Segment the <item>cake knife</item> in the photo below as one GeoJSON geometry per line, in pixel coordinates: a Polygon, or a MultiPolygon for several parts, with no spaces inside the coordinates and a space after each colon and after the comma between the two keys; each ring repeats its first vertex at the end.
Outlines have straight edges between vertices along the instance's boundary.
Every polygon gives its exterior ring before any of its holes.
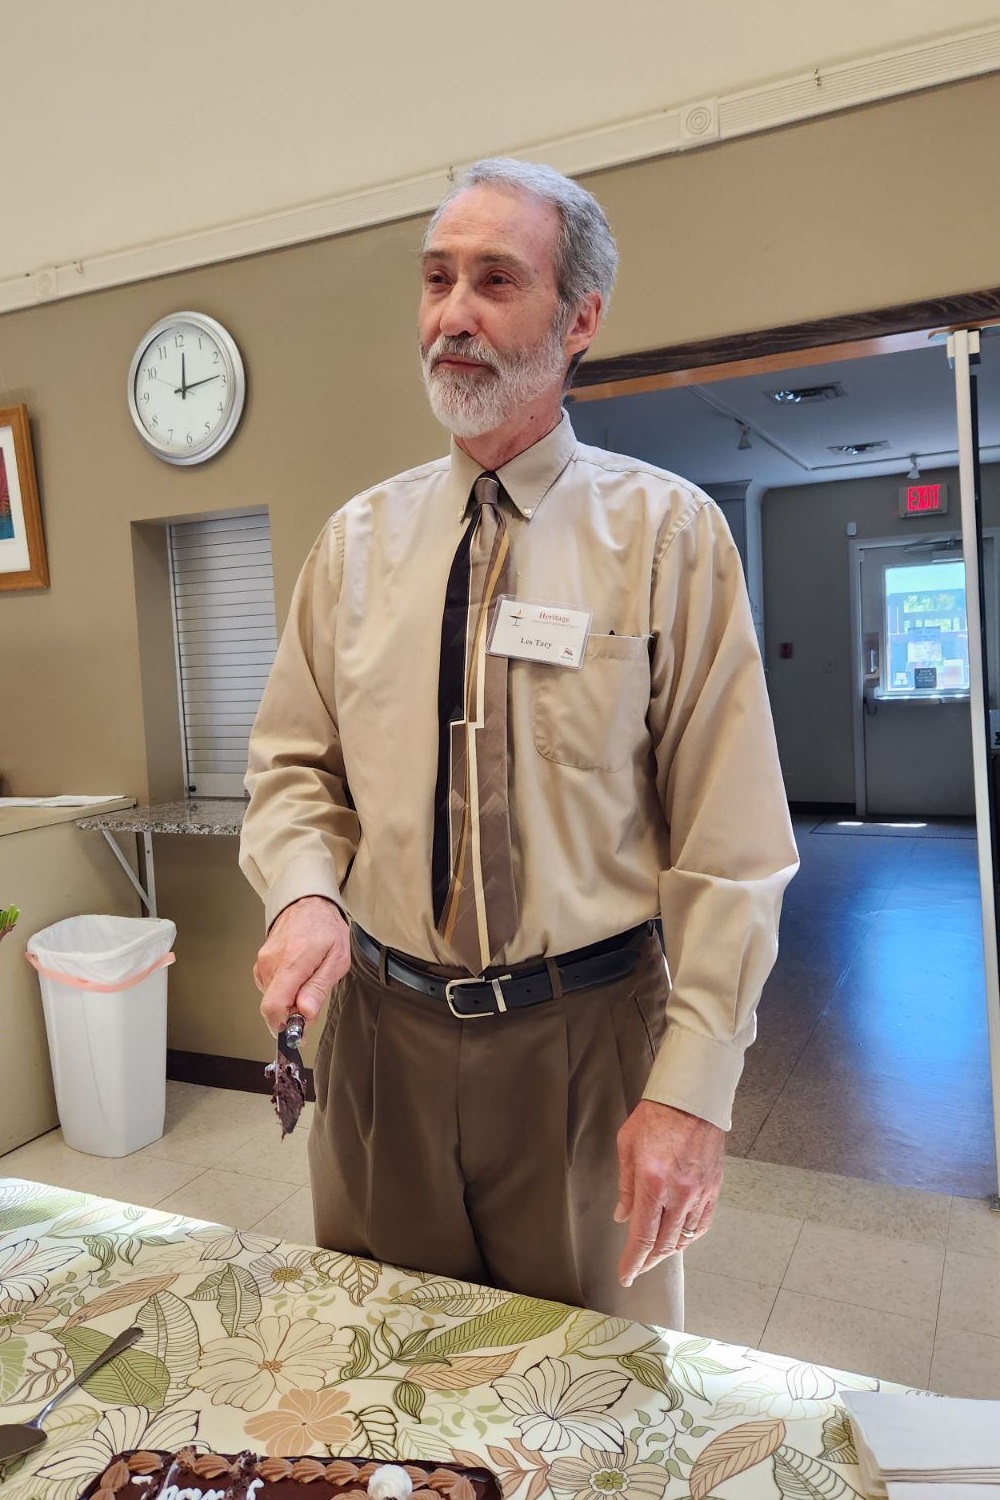
{"type": "Polygon", "coordinates": [[[265,1072],[272,1079],[272,1100],[282,1128],[282,1139],[293,1131],[300,1115],[306,1098],[306,1076],[299,1049],[304,1031],[305,1019],[299,1012],[291,1011],[285,1026],[278,1032],[275,1062],[267,1065],[265,1072]]]}

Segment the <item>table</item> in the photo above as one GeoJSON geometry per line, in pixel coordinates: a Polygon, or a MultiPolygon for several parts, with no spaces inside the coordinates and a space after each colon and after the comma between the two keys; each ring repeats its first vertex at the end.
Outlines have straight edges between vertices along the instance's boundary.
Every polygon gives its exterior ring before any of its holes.
{"type": "Polygon", "coordinates": [[[112,811],[77,819],[77,826],[82,829],[100,831],[149,915],[155,918],[157,910],[153,848],[153,834],[191,834],[203,836],[239,836],[247,803],[242,799],[196,798],[142,807],[132,807],[126,811],[112,811]],[[116,832],[135,833],[140,871],[138,878],[113,837],[116,832]]]}
{"type": "Polygon", "coordinates": [[[26,1420],[67,1377],[132,1322],[147,1330],[142,1341],[53,1411],[46,1423],[50,1441],[18,1464],[3,1489],[4,1500],[73,1500],[121,1448],[174,1448],[192,1439],[221,1452],[247,1447],[276,1456],[359,1454],[485,1464],[500,1476],[506,1500],[599,1500],[604,1495],[636,1500],[774,1500],[849,1500],[860,1491],[850,1430],[836,1390],[877,1388],[879,1381],[470,1284],[411,1273],[349,1256],[33,1183],[0,1180],[0,1420],[26,1420]]]}

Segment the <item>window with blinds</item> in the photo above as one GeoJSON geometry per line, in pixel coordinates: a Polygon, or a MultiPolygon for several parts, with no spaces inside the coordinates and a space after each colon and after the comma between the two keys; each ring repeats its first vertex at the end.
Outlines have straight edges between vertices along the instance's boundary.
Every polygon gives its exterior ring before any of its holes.
{"type": "Polygon", "coordinates": [[[208,520],[169,524],[169,551],[187,791],[201,796],[242,797],[250,731],[276,650],[276,637],[269,521],[267,511],[254,511],[208,520]]]}

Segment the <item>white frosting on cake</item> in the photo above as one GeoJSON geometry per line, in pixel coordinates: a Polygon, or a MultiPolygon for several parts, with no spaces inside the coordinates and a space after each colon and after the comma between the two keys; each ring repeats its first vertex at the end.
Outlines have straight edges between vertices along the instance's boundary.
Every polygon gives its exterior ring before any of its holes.
{"type": "Polygon", "coordinates": [[[403,1468],[396,1465],[388,1464],[379,1467],[372,1475],[368,1483],[367,1490],[371,1500],[408,1500],[413,1491],[413,1485],[409,1476],[403,1468]]]}

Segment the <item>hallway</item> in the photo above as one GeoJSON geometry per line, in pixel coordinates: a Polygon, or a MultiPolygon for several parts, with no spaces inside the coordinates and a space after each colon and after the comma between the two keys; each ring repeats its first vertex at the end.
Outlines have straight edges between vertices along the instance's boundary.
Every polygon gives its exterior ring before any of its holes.
{"type": "Polygon", "coordinates": [[[851,831],[848,823],[810,813],[794,819],[802,869],[786,895],[778,959],[758,1011],[759,1031],[737,1095],[729,1149],[735,1156],[961,1196],[984,1197],[996,1192],[976,849],[972,821],[936,824],[908,835],[886,828],[851,831]]]}

